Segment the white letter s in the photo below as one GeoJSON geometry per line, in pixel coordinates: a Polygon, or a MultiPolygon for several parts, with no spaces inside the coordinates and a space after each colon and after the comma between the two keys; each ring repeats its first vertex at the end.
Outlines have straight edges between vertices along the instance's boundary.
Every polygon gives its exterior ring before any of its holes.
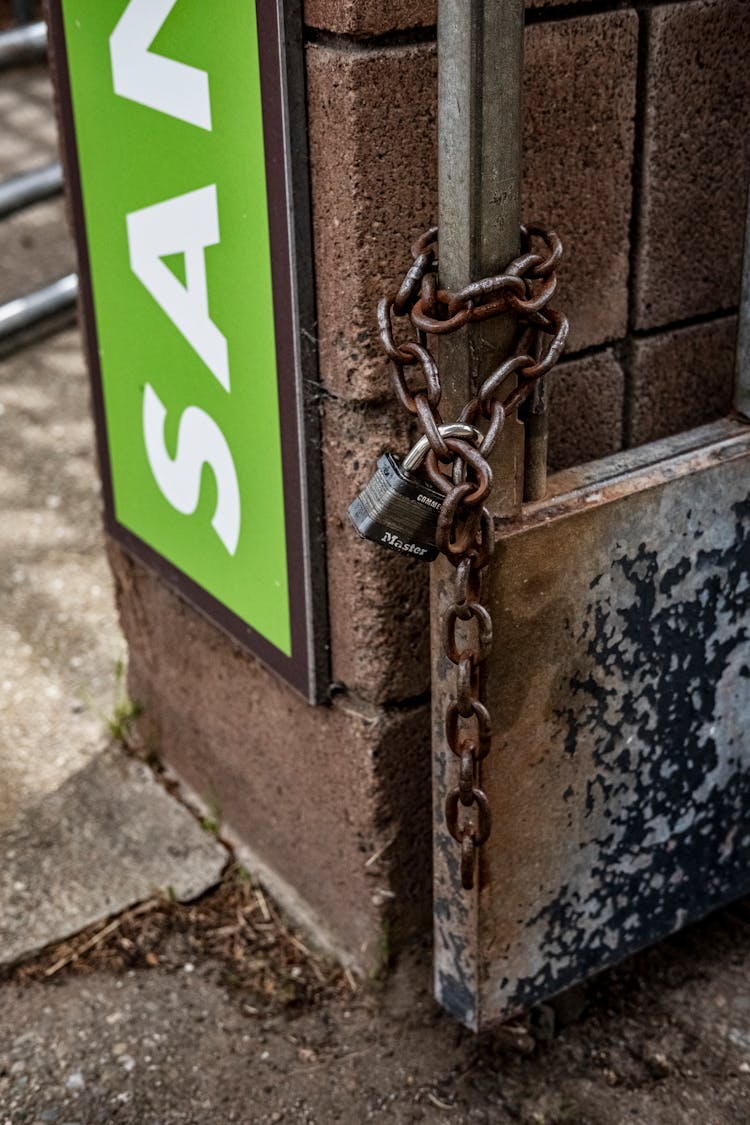
{"type": "Polygon", "coordinates": [[[179,423],[176,453],[174,460],[167,453],[164,441],[164,426],[167,410],[150,384],[145,384],[143,403],[143,428],[148,461],[160,490],[172,507],[182,514],[193,514],[199,503],[203,465],[208,464],[214,473],[217,486],[217,499],[212,525],[229,554],[235,555],[240,533],[240,496],[237,476],[230,451],[222,432],[210,416],[196,406],[189,406],[184,410],[179,423]]]}

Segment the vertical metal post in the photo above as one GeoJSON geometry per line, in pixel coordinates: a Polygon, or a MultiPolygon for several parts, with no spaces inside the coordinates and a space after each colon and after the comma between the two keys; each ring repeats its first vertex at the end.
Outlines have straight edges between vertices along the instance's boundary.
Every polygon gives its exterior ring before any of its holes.
{"type": "Polygon", "coordinates": [[[741,295],[739,311],[736,362],[735,407],[738,412],[750,418],[750,192],[749,194],[741,295]]]}
{"type": "MultiPolygon", "coordinates": [[[[519,252],[521,140],[521,76],[524,8],[522,0],[439,0],[438,44],[439,62],[438,97],[440,280],[443,287],[457,289],[471,281],[500,271],[519,252]]],[[[514,328],[512,317],[489,319],[441,340],[440,353],[443,416],[450,419],[511,341],[514,328]]],[[[497,450],[498,479],[493,490],[493,506],[497,514],[514,514],[521,502],[523,426],[509,423],[497,450]]]]}
{"type": "MultiPolygon", "coordinates": [[[[521,155],[521,95],[524,0],[439,0],[438,16],[439,264],[441,286],[456,290],[472,280],[499,272],[519,251],[521,155]]],[[[441,1003],[468,1027],[477,1026],[476,936],[478,889],[468,892],[461,889],[458,851],[445,826],[443,807],[447,790],[453,782],[456,765],[445,741],[444,718],[452,682],[452,667],[442,653],[441,624],[448,601],[452,567],[442,559],[432,566],[433,740],[435,847],[435,992],[441,1003]]],[[[441,339],[440,358],[443,418],[454,418],[480,379],[486,376],[511,343],[514,327],[510,317],[488,320],[441,339]]],[[[523,492],[523,425],[514,418],[507,423],[493,457],[494,484],[491,507],[495,515],[511,516],[519,510],[523,492]]]]}

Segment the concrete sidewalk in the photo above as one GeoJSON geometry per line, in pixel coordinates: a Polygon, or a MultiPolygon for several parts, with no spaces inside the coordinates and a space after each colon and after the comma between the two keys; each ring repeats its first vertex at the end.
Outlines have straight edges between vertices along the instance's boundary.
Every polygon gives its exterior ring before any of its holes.
{"type": "Polygon", "coordinates": [[[184,899],[196,896],[217,882],[229,855],[143,766],[112,745],[111,730],[125,721],[128,709],[120,671],[125,653],[117,622],[101,527],[99,486],[93,458],[93,430],[88,411],[86,378],[77,331],[71,330],[19,351],[0,365],[0,591],[3,609],[0,625],[0,778],[0,965],[14,961],[160,891],[184,899]]]}

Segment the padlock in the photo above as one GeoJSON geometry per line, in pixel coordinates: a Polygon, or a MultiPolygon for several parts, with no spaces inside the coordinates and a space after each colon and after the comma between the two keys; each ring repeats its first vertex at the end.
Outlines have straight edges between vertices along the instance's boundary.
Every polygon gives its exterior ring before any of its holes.
{"type": "MultiPolygon", "coordinates": [[[[443,493],[417,476],[414,471],[419,467],[429,450],[428,437],[422,436],[401,463],[392,453],[385,453],[379,458],[375,475],[348,508],[349,518],[360,537],[380,544],[400,553],[430,561],[437,556],[435,537],[438,517],[444,498],[443,493]]],[[[439,426],[442,437],[458,437],[479,442],[482,434],[473,426],[462,423],[450,423],[439,426]]]]}

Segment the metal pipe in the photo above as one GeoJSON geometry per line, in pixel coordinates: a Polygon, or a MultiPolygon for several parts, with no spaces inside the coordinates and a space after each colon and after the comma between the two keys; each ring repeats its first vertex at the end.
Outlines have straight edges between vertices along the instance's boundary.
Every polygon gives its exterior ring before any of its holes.
{"type": "Polygon", "coordinates": [[[78,278],[76,274],[70,274],[40,289],[0,305],[0,339],[32,326],[38,322],[66,309],[75,304],[78,293],[78,278]]]}
{"type": "MultiPolygon", "coordinates": [[[[440,0],[438,27],[439,244],[440,282],[444,288],[457,289],[476,279],[497,273],[520,252],[521,97],[523,32],[523,0],[440,0]]],[[[513,339],[515,327],[512,316],[488,319],[440,341],[440,365],[444,416],[453,418],[513,339]]],[[[493,457],[495,476],[491,506],[496,514],[511,515],[518,511],[522,500],[523,452],[523,425],[515,418],[507,423],[493,457]]]]}
{"type": "Polygon", "coordinates": [[[748,194],[748,204],[742,284],[738,321],[737,349],[736,356],[735,407],[738,412],[750,419],[750,193],[748,194]]]}
{"type": "Polygon", "coordinates": [[[62,166],[59,161],[14,177],[0,184],[0,218],[23,208],[46,199],[57,194],[62,190],[63,182],[62,166]]]}
{"type": "MultiPolygon", "coordinates": [[[[473,280],[498,273],[520,250],[521,94],[524,0],[438,0],[438,34],[439,265],[441,286],[456,290],[473,280]]],[[[480,983],[478,974],[479,878],[471,892],[462,891],[455,844],[440,816],[434,826],[435,989],[438,1000],[465,1025],[476,1028],[482,1015],[477,1010],[480,983]]],[[[514,338],[512,318],[492,318],[440,339],[441,414],[455,419],[479,381],[486,376],[514,338]]],[[[445,731],[446,708],[453,698],[454,670],[444,653],[442,626],[452,600],[453,568],[441,556],[431,566],[431,627],[433,734],[433,807],[442,809],[456,769],[445,731]]],[[[493,457],[494,481],[491,503],[493,513],[510,517],[522,504],[523,459],[523,424],[512,415],[500,435],[493,457]]]]}
{"type": "Polygon", "coordinates": [[[20,26],[0,33],[0,68],[8,67],[22,63],[44,58],[47,50],[47,27],[44,21],[37,22],[20,26]]]}

